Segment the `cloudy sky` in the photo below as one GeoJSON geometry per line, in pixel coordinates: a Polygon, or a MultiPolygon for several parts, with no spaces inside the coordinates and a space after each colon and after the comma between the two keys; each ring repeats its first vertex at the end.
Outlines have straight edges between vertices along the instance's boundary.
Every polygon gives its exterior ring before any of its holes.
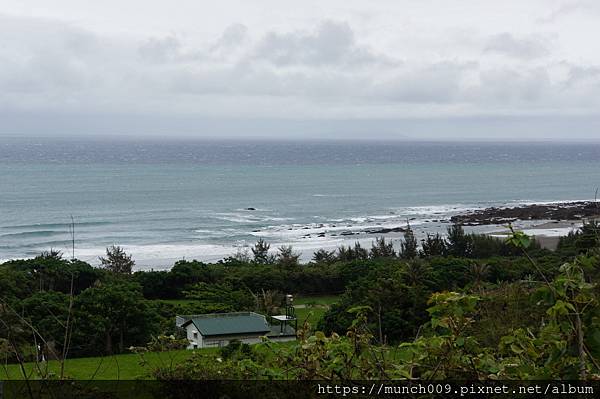
{"type": "Polygon", "coordinates": [[[430,139],[600,139],[600,53],[597,42],[600,32],[600,2],[593,0],[505,0],[501,2],[458,0],[358,0],[261,0],[257,1],[139,0],[1,0],[0,5],[0,135],[115,135],[221,137],[324,137],[430,139]]]}

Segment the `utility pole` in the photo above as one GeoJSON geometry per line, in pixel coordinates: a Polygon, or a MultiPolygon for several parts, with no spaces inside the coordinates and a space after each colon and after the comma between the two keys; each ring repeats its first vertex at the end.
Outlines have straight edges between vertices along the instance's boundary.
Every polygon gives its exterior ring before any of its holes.
{"type": "Polygon", "coordinates": [[[69,233],[71,237],[72,251],[72,255],[71,260],[74,261],[75,259],[75,227],[74,218],[71,214],[70,219],[71,217],[71,222],[69,226],[69,233]]]}

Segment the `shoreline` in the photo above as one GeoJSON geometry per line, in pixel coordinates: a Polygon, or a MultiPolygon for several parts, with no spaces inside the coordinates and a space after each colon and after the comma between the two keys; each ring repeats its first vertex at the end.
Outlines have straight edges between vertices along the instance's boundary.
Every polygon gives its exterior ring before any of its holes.
{"type": "MultiPolygon", "coordinates": [[[[419,242],[428,234],[445,234],[445,230],[451,223],[461,221],[467,233],[482,234],[501,238],[506,236],[506,224],[510,222],[518,229],[536,238],[544,248],[554,250],[558,244],[559,238],[582,226],[584,219],[597,218],[597,203],[590,201],[564,201],[566,202],[534,203],[511,207],[493,207],[478,209],[461,209],[454,215],[439,215],[439,219],[435,219],[435,214],[419,220],[408,220],[419,242]],[[571,215],[579,216],[571,219],[560,219],[571,215]],[[555,217],[558,219],[544,219],[548,217],[555,217]],[[509,218],[505,215],[519,216],[509,218]]],[[[376,226],[371,225],[349,230],[347,234],[343,234],[348,226],[333,225],[334,229],[328,230],[326,225],[317,223],[312,230],[305,226],[299,228],[307,233],[299,241],[281,240],[277,240],[256,233],[256,239],[263,238],[271,244],[271,250],[275,252],[280,245],[292,245],[295,251],[300,252],[302,262],[310,261],[314,252],[320,249],[335,250],[341,245],[348,246],[357,242],[368,249],[378,236],[392,242],[395,248],[399,249],[407,224],[388,224],[384,222],[376,226]]],[[[184,259],[189,260],[195,259],[204,262],[217,262],[240,251],[249,251],[254,242],[248,242],[241,244],[212,244],[187,242],[189,243],[160,244],[120,245],[129,253],[133,255],[138,270],[169,270],[176,261],[184,259]]],[[[76,249],[76,257],[93,265],[98,264],[98,257],[104,254],[104,247],[81,247],[76,249]]]]}
{"type": "MultiPolygon", "coordinates": [[[[335,250],[341,245],[348,246],[357,242],[368,249],[377,237],[383,237],[393,243],[395,249],[398,250],[408,223],[410,224],[419,242],[428,234],[439,232],[444,235],[446,228],[459,220],[469,220],[469,223],[458,223],[464,226],[466,232],[501,237],[506,236],[507,231],[505,227],[508,222],[512,223],[516,228],[535,238],[543,248],[555,250],[560,238],[581,227],[584,220],[600,218],[600,204],[595,201],[554,201],[550,202],[537,202],[525,203],[515,207],[505,206],[482,208],[462,209],[454,216],[433,213],[429,217],[418,220],[414,217],[409,218],[405,224],[400,225],[383,223],[356,229],[352,225],[346,226],[351,230],[342,230],[339,225],[331,225],[334,229],[330,232],[323,223],[315,225],[314,230],[306,226],[301,229],[311,231],[301,238],[315,240],[310,242],[286,242],[272,243],[271,251],[282,245],[292,245],[296,251],[300,252],[302,261],[307,263],[318,249],[335,250]],[[504,218],[505,214],[521,216],[517,218],[504,218]]],[[[237,246],[237,250],[250,250],[251,245],[237,246]]],[[[257,239],[262,238],[262,234],[257,234],[257,239]]],[[[236,251],[224,256],[232,256],[236,251]]]]}
{"type": "MultiPolygon", "coordinates": [[[[532,237],[539,243],[542,248],[553,250],[557,248],[560,238],[569,234],[569,232],[574,231],[583,226],[582,222],[577,220],[570,220],[568,221],[549,221],[538,225],[534,225],[529,228],[523,230],[523,232],[532,237]]],[[[487,234],[490,236],[498,238],[505,238],[507,235],[507,231],[497,231],[487,234]]]]}

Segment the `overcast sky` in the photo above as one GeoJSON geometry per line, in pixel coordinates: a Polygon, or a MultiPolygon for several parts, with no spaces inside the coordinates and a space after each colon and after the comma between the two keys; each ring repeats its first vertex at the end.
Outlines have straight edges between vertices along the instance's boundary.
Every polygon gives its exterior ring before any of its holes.
{"type": "Polygon", "coordinates": [[[594,139],[600,137],[600,2],[596,0],[506,0],[502,1],[354,0],[260,0],[256,1],[140,0],[1,0],[0,5],[0,135],[112,135],[222,137],[228,136],[296,138],[311,137],[437,139],[594,139]]]}

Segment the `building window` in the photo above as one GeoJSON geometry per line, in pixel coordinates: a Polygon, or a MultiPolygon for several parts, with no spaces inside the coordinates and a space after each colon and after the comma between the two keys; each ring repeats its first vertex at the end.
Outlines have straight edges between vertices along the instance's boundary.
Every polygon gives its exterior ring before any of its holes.
{"type": "Polygon", "coordinates": [[[198,347],[198,345],[197,344],[193,344],[193,349],[197,349],[198,347]]]}
{"type": "Polygon", "coordinates": [[[198,338],[198,333],[197,332],[193,332],[193,338],[196,339],[198,338]]]}

